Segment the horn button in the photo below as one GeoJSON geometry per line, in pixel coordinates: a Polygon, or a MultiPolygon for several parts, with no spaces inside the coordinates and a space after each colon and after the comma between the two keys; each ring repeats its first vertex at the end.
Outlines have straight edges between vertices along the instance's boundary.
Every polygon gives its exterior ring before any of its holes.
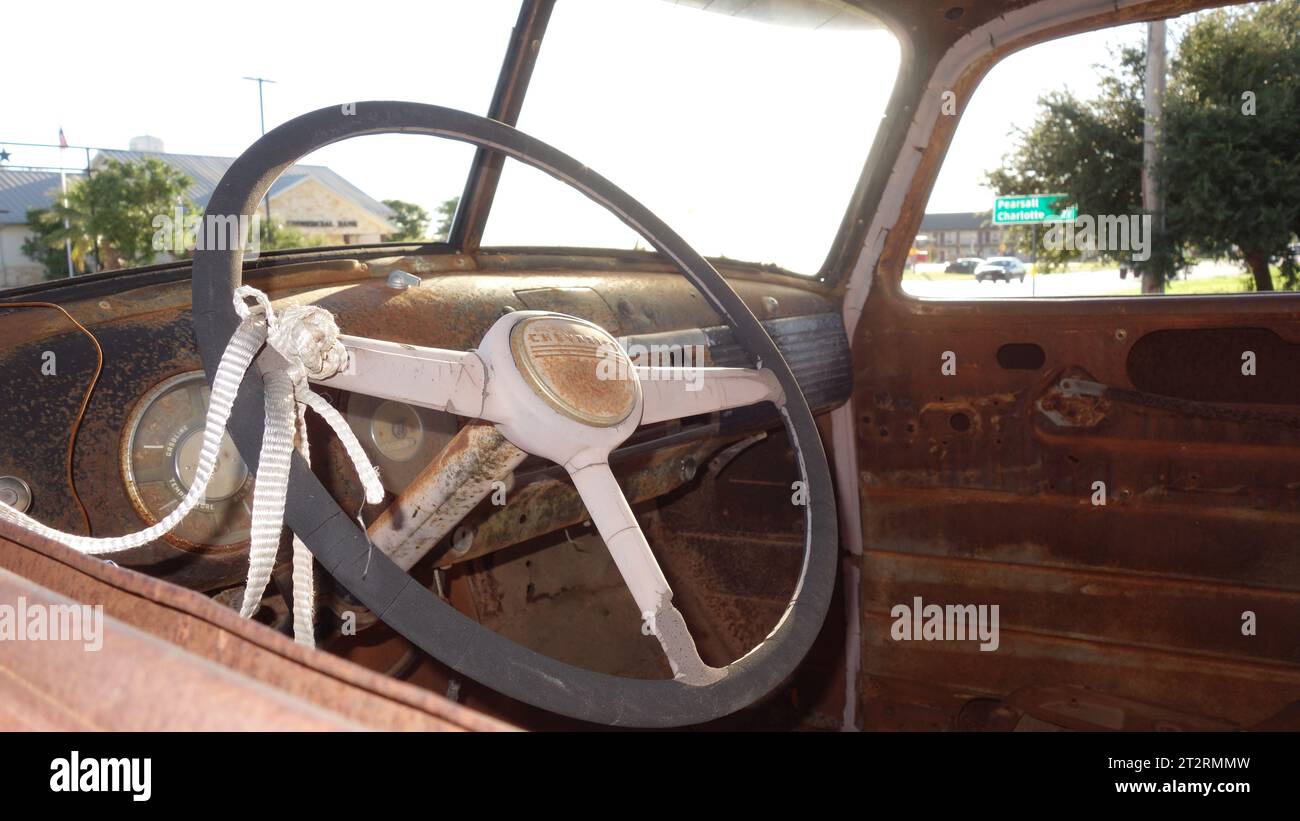
{"type": "Polygon", "coordinates": [[[506,313],[487,331],[476,353],[486,366],[487,382],[484,394],[484,413],[512,443],[529,453],[569,466],[602,461],[638,427],[642,416],[642,388],[631,359],[612,335],[591,322],[568,315],[537,311],[506,313]]]}
{"type": "Polygon", "coordinates": [[[528,317],[515,324],[510,333],[510,349],[517,370],[529,388],[556,411],[583,424],[605,428],[615,426],[627,419],[636,407],[638,388],[631,360],[615,338],[599,327],[575,318],[551,315],[528,317]]]}

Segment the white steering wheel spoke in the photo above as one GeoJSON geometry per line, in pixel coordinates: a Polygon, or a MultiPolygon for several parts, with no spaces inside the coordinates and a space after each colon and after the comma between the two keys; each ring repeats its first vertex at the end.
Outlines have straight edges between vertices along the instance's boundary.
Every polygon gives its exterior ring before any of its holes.
{"type": "Polygon", "coordinates": [[[348,365],[333,377],[317,381],[320,385],[476,418],[483,418],[485,371],[483,363],[475,353],[423,347],[340,334],[339,339],[348,352],[348,365]]]}
{"type": "Polygon", "coordinates": [[[672,602],[673,592],[608,464],[608,457],[639,425],[769,402],[781,406],[785,396],[773,371],[725,367],[664,367],[635,365],[609,333],[584,319],[531,310],[506,314],[493,325],[474,352],[458,352],[341,335],[339,339],[348,352],[347,367],[319,384],[481,419],[495,424],[466,427],[459,436],[468,443],[467,432],[492,440],[488,450],[501,455],[482,461],[477,448],[449,448],[416,494],[406,495],[374,525],[374,543],[407,569],[481,497],[485,482],[471,482],[473,493],[453,493],[469,477],[496,476],[517,466],[526,452],[560,463],[569,472],[641,615],[643,632],[657,637],[677,682],[704,687],[727,677],[727,670],[704,663],[684,618],[672,602]],[[448,459],[472,456],[467,469],[452,469],[448,459]],[[500,470],[486,471],[489,462],[500,470]]]}
{"type": "Polygon", "coordinates": [[[643,396],[642,424],[646,424],[742,407],[766,401],[781,405],[785,395],[771,370],[727,367],[670,367],[638,365],[636,371],[643,396]]]}
{"type": "Polygon", "coordinates": [[[700,658],[697,647],[681,614],[672,603],[672,591],[621,489],[605,461],[582,463],[579,458],[565,465],[597,529],[600,533],[642,616],[644,628],[659,640],[676,680],[695,686],[707,685],[725,676],[725,670],[709,666],[700,658]]]}

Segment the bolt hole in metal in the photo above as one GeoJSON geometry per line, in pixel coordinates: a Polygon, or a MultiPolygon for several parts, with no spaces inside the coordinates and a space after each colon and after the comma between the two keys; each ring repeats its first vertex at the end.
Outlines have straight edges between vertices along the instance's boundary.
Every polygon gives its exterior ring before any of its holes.
{"type": "Polygon", "coordinates": [[[697,461],[692,457],[688,456],[681,461],[680,474],[682,481],[689,482],[695,478],[698,468],[697,461]]]}
{"type": "Polygon", "coordinates": [[[1007,370],[1038,370],[1042,368],[1046,360],[1044,349],[1035,343],[1022,343],[1006,343],[998,349],[996,356],[999,366],[1007,370]]]}

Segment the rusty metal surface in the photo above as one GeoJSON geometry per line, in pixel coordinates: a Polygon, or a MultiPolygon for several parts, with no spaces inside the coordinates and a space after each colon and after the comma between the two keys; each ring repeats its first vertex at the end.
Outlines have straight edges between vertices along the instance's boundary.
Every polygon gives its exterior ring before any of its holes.
{"type": "MultiPolygon", "coordinates": [[[[331,731],[364,729],[363,725],[289,697],[276,690],[132,628],[114,618],[105,618],[97,638],[103,647],[90,651],[82,641],[9,641],[0,660],[0,729],[11,731],[177,731],[247,731],[252,730],[331,731]]],[[[10,607],[69,608],[77,603],[0,569],[0,601],[10,607]]]]}
{"type": "MultiPolygon", "coordinates": [[[[274,297],[315,301],[337,312],[345,332],[434,347],[470,349],[507,306],[521,308],[537,294],[575,289],[600,295],[590,320],[614,325],[606,330],[622,334],[717,326],[720,321],[685,279],[646,254],[614,259],[627,270],[615,271],[596,258],[584,261],[599,272],[584,271],[573,256],[538,254],[527,258],[534,262],[548,258],[557,269],[530,274],[518,268],[518,258],[495,254],[486,267],[499,269],[494,273],[479,272],[481,260],[465,255],[385,256],[374,251],[365,258],[322,259],[269,266],[263,258],[248,280],[274,297]],[[387,274],[400,268],[426,277],[426,284],[399,292],[384,286],[387,274]]],[[[175,274],[161,283],[156,274],[120,275],[120,290],[113,292],[111,276],[42,291],[43,298],[60,301],[60,295],[78,296],[64,306],[97,335],[106,351],[105,371],[87,412],[75,456],[75,476],[91,513],[95,536],[132,532],[143,524],[118,476],[122,435],[129,412],[152,387],[165,378],[199,368],[190,327],[188,281],[175,274]],[[144,287],[126,287],[143,278],[144,287]]],[[[54,312],[26,309],[5,311],[0,300],[0,404],[7,424],[0,426],[0,475],[19,475],[34,489],[31,514],[52,526],[76,532],[81,526],[61,471],[65,438],[93,363],[93,348],[54,312]],[[59,367],[54,377],[40,374],[43,351],[54,351],[59,367]]],[[[161,541],[132,551],[121,562],[196,589],[215,590],[241,580],[247,568],[238,552],[193,554],[161,541]]],[[[778,316],[825,313],[834,307],[804,282],[780,283],[751,272],[735,282],[753,310],[765,312],[764,297],[779,299],[778,316]]],[[[568,307],[582,317],[581,302],[568,307]]]]}
{"type": "Polygon", "coordinates": [[[67,643],[33,641],[20,649],[21,662],[4,661],[17,666],[24,680],[36,686],[48,685],[62,705],[58,726],[174,729],[211,727],[213,722],[230,721],[229,727],[354,726],[373,729],[472,730],[509,730],[507,725],[434,695],[329,655],[297,646],[292,640],[257,623],[243,620],[234,612],[201,595],[24,534],[14,533],[9,525],[0,525],[0,569],[12,575],[0,596],[34,585],[76,602],[103,605],[105,614],[116,622],[111,638],[130,634],[121,647],[105,646],[93,663],[95,669],[124,686],[106,698],[104,691],[85,687],[86,661],[66,654],[67,643]],[[178,689],[159,697],[144,678],[165,683],[171,681],[168,671],[177,675],[178,689]],[[243,702],[233,697],[241,692],[250,699],[242,717],[234,712],[243,702]],[[177,648],[196,661],[178,661],[177,648]]]}
{"type": "MultiPolygon", "coordinates": [[[[1221,339],[1203,350],[1227,350],[1245,328],[1267,328],[1283,339],[1295,339],[1299,314],[1293,296],[1226,297],[937,304],[910,299],[896,288],[900,257],[888,259],[853,341],[864,540],[863,579],[865,677],[859,691],[870,721],[891,727],[904,720],[869,705],[888,678],[891,694],[916,693],[909,721],[956,720],[920,683],[974,696],[1002,697],[1023,687],[1068,684],[1233,726],[1252,727],[1300,699],[1300,614],[1300,431],[1284,425],[1258,424],[1259,410],[1206,415],[1184,400],[1142,403],[1114,400],[1134,391],[1129,375],[1130,350],[1151,334],[1190,329],[1221,339]],[[1003,639],[996,653],[951,642],[898,642],[890,639],[891,607],[916,596],[928,602],[1000,604],[1003,639]],[[1038,370],[1006,369],[998,363],[997,350],[1009,343],[1035,343],[1046,353],[1038,370]],[[1098,397],[1063,393],[1058,386],[1067,377],[1118,387],[1098,397]],[[1250,637],[1241,634],[1245,610],[1270,627],[1250,637]],[[956,353],[956,374],[940,372],[944,351],[956,353]],[[1106,505],[1092,504],[1097,482],[1105,482],[1106,505]]],[[[1196,374],[1198,395],[1237,396],[1240,375],[1184,350],[1176,369],[1196,374]]]]}
{"type": "MultiPolygon", "coordinates": [[[[371,541],[404,569],[409,569],[446,535],[493,490],[493,483],[504,482],[527,455],[511,443],[490,423],[475,421],[464,426],[416,478],[367,528],[371,541]]],[[[469,551],[469,545],[455,544],[452,549],[461,554],[469,551]]]]}
{"type": "MultiPolygon", "coordinates": [[[[888,232],[852,346],[865,555],[862,561],[864,672],[858,684],[868,727],[957,727],[963,704],[980,699],[1000,700],[1027,687],[1086,687],[1096,699],[1137,703],[1218,726],[1298,726],[1289,710],[1300,698],[1300,604],[1300,434],[1284,425],[1259,424],[1262,411],[1196,407],[1185,401],[1118,401],[1154,384],[1172,397],[1272,403],[1270,419],[1296,413],[1293,381],[1284,376],[1249,384],[1220,362],[1243,338],[1271,352],[1284,373],[1300,333],[1295,298],[1262,295],[1086,300],[926,301],[901,292],[901,269],[960,117],[941,117],[929,142],[906,146],[897,131],[880,139],[882,175],[907,151],[921,154],[898,219],[888,232]],[[890,607],[919,595],[927,602],[1001,604],[1002,647],[982,653],[966,642],[892,641],[890,607]],[[1006,345],[1038,345],[1046,354],[1040,368],[1012,369],[997,354],[1006,345]],[[1114,387],[1095,397],[1060,390],[1066,377],[1114,387]],[[1243,636],[1244,610],[1275,627],[1243,636]],[[958,357],[954,376],[939,370],[945,350],[958,357]],[[1105,482],[1106,505],[1094,505],[1095,482],[1105,482]],[[1195,341],[1172,354],[1167,340],[1195,341]]],[[[936,21],[944,3],[887,4],[920,46],[913,69],[903,71],[891,110],[914,111],[928,75],[954,37],[1018,3],[966,3],[951,32],[936,21]]],[[[966,70],[952,90],[964,101],[996,60],[1021,47],[1081,31],[1225,4],[1170,0],[1107,10],[1095,17],[1004,42],[966,70]]]]}
{"type": "Polygon", "coordinates": [[[1057,385],[1064,376],[1093,375],[1105,383],[1126,386],[1127,348],[1152,331],[1176,327],[1259,325],[1295,331],[1297,313],[1275,300],[1271,322],[1227,299],[1173,316],[1162,303],[1145,312],[1104,302],[1072,303],[1070,316],[1027,316],[1005,304],[990,303],[956,317],[919,314],[905,299],[882,289],[874,293],[854,344],[864,534],[863,587],[866,674],[877,677],[944,684],[961,692],[1002,696],[1029,685],[1072,684],[1239,726],[1251,726],[1300,699],[1300,633],[1282,626],[1300,623],[1300,436],[1295,429],[1085,396],[1064,396],[1057,385]],[[918,595],[928,602],[1000,604],[1003,644],[995,653],[972,652],[947,642],[894,642],[889,639],[890,607],[918,595]],[[1004,370],[996,362],[999,345],[1022,341],[1038,343],[1048,355],[1041,371],[1004,370]],[[1243,637],[1242,614],[1248,610],[1271,628],[1243,637]],[[957,353],[957,374],[945,377],[939,368],[944,350],[957,353]],[[1092,504],[1098,481],[1106,483],[1106,505],[1092,504]]]}

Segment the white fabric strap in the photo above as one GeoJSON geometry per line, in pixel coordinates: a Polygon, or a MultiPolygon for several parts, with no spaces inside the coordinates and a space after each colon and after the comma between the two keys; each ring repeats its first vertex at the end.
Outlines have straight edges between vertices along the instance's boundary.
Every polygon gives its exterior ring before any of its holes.
{"type": "Polygon", "coordinates": [[[295,436],[295,405],[292,382],[286,372],[273,370],[263,375],[265,419],[251,517],[249,563],[246,585],[239,615],[250,619],[259,608],[274,565],[282,533],[289,472],[295,436]]]}
{"type": "MultiPolygon", "coordinates": [[[[285,370],[269,370],[263,375],[266,421],[255,484],[251,529],[249,567],[241,615],[248,619],[258,610],[273,568],[281,537],[292,452],[296,448],[310,465],[305,416],[307,407],[316,411],[337,435],[360,477],[368,504],[380,503],[385,495],[378,473],[342,416],[308,385],[308,379],[325,379],[347,366],[348,352],[339,340],[339,328],[330,312],[315,306],[292,305],[277,316],[266,294],[248,285],[235,290],[234,307],[242,321],[223,354],[214,379],[196,475],[183,501],[170,514],[149,528],[122,536],[95,538],[58,531],[0,502],[0,518],[31,532],[89,555],[113,554],[149,543],[172,531],[196,505],[203,501],[214,470],[220,446],[241,380],[265,342],[289,364],[285,370]]],[[[295,641],[314,646],[314,586],[312,554],[295,534],[293,541],[293,608],[295,641]]]]}
{"type": "MultiPolygon", "coordinates": [[[[292,538],[293,545],[292,550],[293,569],[292,578],[295,642],[314,647],[314,615],[315,611],[314,560],[313,554],[295,533],[292,538]]],[[[295,403],[295,421],[298,437],[298,451],[310,466],[311,461],[305,410],[306,406],[300,403],[295,403]]]]}

